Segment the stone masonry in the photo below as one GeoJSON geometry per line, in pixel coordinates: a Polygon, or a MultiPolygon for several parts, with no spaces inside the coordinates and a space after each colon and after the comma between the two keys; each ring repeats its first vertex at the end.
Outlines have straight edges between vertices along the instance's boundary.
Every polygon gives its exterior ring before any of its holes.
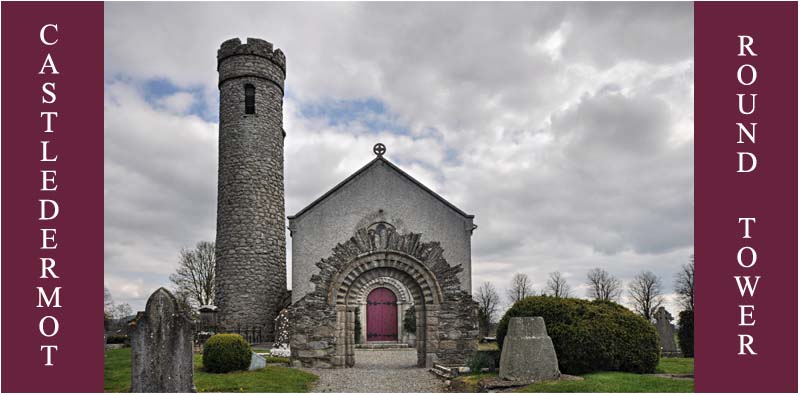
{"type": "Polygon", "coordinates": [[[547,333],[545,323],[542,317],[512,317],[509,323],[507,336],[504,341],[500,360],[499,377],[504,380],[523,382],[529,382],[558,379],[560,375],[557,358],[552,340],[547,333]]]}
{"type": "Polygon", "coordinates": [[[374,279],[388,277],[398,280],[409,290],[414,301],[417,317],[417,362],[420,367],[429,367],[434,363],[452,366],[464,366],[477,349],[478,336],[477,317],[477,303],[473,301],[470,294],[461,288],[458,274],[462,269],[461,265],[450,266],[443,257],[443,250],[438,242],[421,242],[421,235],[416,233],[400,234],[391,228],[381,232],[361,228],[353,237],[335,247],[331,256],[318,262],[319,272],[310,279],[316,288],[289,308],[291,331],[291,356],[294,365],[314,368],[351,367],[355,365],[354,326],[355,308],[374,279]]]}
{"type": "Polygon", "coordinates": [[[228,328],[239,326],[262,326],[270,339],[274,319],[280,309],[286,288],[284,181],[284,134],[282,120],[283,89],[286,69],[285,55],[278,49],[274,50],[272,44],[263,40],[248,38],[244,45],[236,38],[223,42],[217,53],[220,97],[218,193],[216,247],[216,301],[220,326],[228,328]],[[245,114],[245,88],[249,84],[255,88],[255,113],[245,114]]]}

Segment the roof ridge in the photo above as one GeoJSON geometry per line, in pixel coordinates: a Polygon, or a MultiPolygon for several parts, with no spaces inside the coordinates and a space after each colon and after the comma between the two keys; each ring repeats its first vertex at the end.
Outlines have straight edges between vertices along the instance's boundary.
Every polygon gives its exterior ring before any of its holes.
{"type": "Polygon", "coordinates": [[[410,181],[454,211],[458,214],[466,218],[474,218],[474,215],[468,214],[451,203],[441,196],[401,169],[383,156],[378,156],[372,160],[329,190],[302,209],[295,214],[287,217],[287,219],[292,220],[301,216],[323,201],[328,197],[354,179],[359,175],[364,172],[370,167],[377,162],[381,162],[385,163],[392,169],[410,181]]]}

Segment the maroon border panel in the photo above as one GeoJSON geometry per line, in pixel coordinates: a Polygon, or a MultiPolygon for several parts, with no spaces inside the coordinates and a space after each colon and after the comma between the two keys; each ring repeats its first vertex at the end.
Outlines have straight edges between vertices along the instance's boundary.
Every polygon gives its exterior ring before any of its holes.
{"type": "MultiPolygon", "coordinates": [[[[739,2],[697,2],[695,6],[695,244],[696,270],[695,343],[695,386],[697,392],[797,392],[797,371],[797,278],[798,272],[797,239],[798,136],[797,89],[797,2],[739,2]],[[734,276],[761,276],[753,296],[742,296],[734,276]],[[749,268],[740,267],[737,258],[738,251],[747,245],[757,252],[756,264],[749,268]],[[749,85],[740,84],[736,72],[744,64],[751,64],[757,71],[756,81],[749,85]],[[753,172],[739,172],[739,151],[756,155],[757,165],[753,172]],[[757,56],[739,56],[739,35],[751,35],[754,41],[751,47],[757,56]],[[754,144],[745,136],[740,144],[738,123],[757,123],[754,144]],[[754,326],[741,326],[740,305],[754,305],[754,326]],[[740,335],[752,335],[754,355],[740,355],[740,335]],[[750,94],[757,94],[755,111],[750,115],[740,114],[737,94],[745,94],[744,109],[750,111],[750,94]],[[743,217],[755,217],[757,222],[750,225],[750,239],[744,239],[744,224],[737,220],[743,217]]],[[[748,250],[743,253],[745,266],[750,263],[748,250]]],[[[742,78],[749,83],[750,73],[745,71],[742,78]]],[[[746,160],[744,170],[751,166],[746,160]]]]}
{"type": "MultiPolygon", "coordinates": [[[[103,390],[103,96],[103,3],[2,2],[2,11],[2,300],[2,392],[99,392],[103,390]],[[39,294],[38,286],[48,293],[60,286],[60,307],[37,307],[39,294]],[[59,207],[59,215],[50,221],[40,220],[40,199],[55,200],[59,207]],[[51,337],[40,335],[39,322],[46,315],[58,319],[59,331],[51,337]],[[54,228],[57,247],[52,250],[41,250],[43,228],[54,228]],[[55,259],[54,273],[60,278],[41,279],[41,258],[55,259]],[[42,191],[42,170],[55,170],[56,191],[42,191]],[[43,104],[43,83],[55,82],[55,103],[43,104]],[[49,41],[59,40],[51,47],[40,42],[40,31],[45,24],[58,24],[57,33],[50,27],[45,38],[49,41]],[[59,74],[40,73],[48,53],[59,74]],[[40,113],[46,111],[59,112],[52,120],[52,133],[46,133],[46,119],[40,113]],[[42,345],[55,345],[59,348],[52,354],[52,366],[46,366],[46,350],[41,350],[42,345]],[[47,157],[57,156],[56,162],[42,162],[42,141],[49,141],[47,157]]],[[[44,329],[51,331],[54,323],[48,319],[44,329]]]]}

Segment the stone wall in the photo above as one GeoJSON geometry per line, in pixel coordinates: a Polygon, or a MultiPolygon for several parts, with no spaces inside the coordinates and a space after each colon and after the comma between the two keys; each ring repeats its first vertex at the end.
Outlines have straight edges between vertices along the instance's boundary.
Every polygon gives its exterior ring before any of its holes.
{"type": "Polygon", "coordinates": [[[237,38],[224,42],[218,52],[218,65],[220,98],[219,157],[216,254],[216,300],[219,322],[223,327],[250,326],[263,326],[271,339],[274,318],[281,307],[286,286],[283,151],[284,136],[282,118],[283,85],[285,77],[285,58],[281,50],[273,50],[272,45],[266,41],[249,38],[244,45],[237,38]],[[245,114],[245,84],[252,84],[255,88],[255,114],[245,114]]]}
{"type": "Polygon", "coordinates": [[[451,365],[464,365],[477,348],[478,335],[477,320],[477,305],[468,293],[461,289],[458,273],[463,269],[459,265],[451,267],[443,257],[443,250],[438,242],[421,242],[421,235],[416,233],[400,234],[391,229],[379,233],[362,227],[353,237],[335,247],[331,256],[318,262],[319,273],[312,276],[313,290],[290,307],[291,343],[292,360],[295,366],[316,367],[338,367],[353,366],[355,357],[353,324],[355,309],[364,291],[370,289],[373,279],[389,277],[400,281],[410,292],[415,304],[417,313],[417,346],[419,366],[429,366],[435,362],[451,365]]]}

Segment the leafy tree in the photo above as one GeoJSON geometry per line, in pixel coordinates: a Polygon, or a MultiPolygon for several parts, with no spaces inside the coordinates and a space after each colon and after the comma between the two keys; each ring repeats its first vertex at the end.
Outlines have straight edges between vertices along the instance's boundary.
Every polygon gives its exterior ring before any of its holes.
{"type": "Polygon", "coordinates": [[[169,277],[174,286],[175,294],[179,295],[184,294],[191,304],[196,308],[206,305],[212,305],[214,302],[215,272],[215,247],[213,242],[200,241],[193,250],[181,249],[179,256],[179,265],[175,273],[171,274],[169,277]]]}
{"type": "Polygon", "coordinates": [[[550,296],[558,298],[566,298],[571,297],[571,287],[567,283],[565,277],[558,271],[550,273],[544,293],[550,296]]]}
{"type": "Polygon", "coordinates": [[[525,298],[525,297],[533,295],[532,283],[527,275],[520,273],[516,273],[512,278],[511,285],[508,291],[508,296],[512,304],[513,304],[520,300],[525,298]]]}
{"type": "Polygon", "coordinates": [[[649,271],[645,271],[636,275],[636,276],[629,285],[629,294],[632,300],[633,310],[649,321],[652,321],[653,315],[656,309],[663,305],[664,300],[661,293],[662,283],[660,277],[649,271]]]}
{"type": "Polygon", "coordinates": [[[679,297],[679,300],[684,310],[693,310],[694,304],[694,254],[690,258],[690,262],[683,265],[680,272],[676,275],[675,286],[675,290],[679,297]]]}
{"type": "Polygon", "coordinates": [[[490,282],[484,282],[480,287],[475,297],[478,304],[478,312],[479,326],[483,336],[487,336],[492,323],[497,313],[500,297],[495,288],[490,282]]]}
{"type": "Polygon", "coordinates": [[[622,286],[620,281],[606,271],[600,268],[591,269],[587,274],[588,296],[594,300],[618,302],[622,292],[622,286]]]}

